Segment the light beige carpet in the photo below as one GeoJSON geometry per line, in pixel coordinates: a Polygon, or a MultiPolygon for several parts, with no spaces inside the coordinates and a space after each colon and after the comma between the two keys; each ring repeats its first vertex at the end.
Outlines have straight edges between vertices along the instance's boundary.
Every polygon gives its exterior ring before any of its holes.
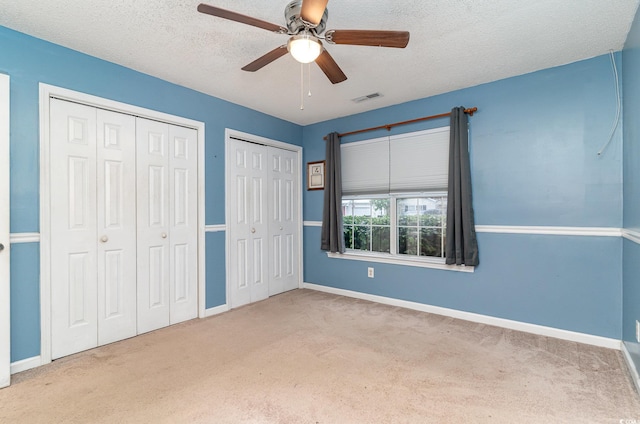
{"type": "Polygon", "coordinates": [[[620,352],[398,308],[307,290],[295,290],[262,302],[202,320],[195,320],[55,361],[49,365],[13,375],[13,385],[0,391],[0,423],[441,423],[618,423],[622,420],[640,420],[640,402],[629,378],[620,352]]]}

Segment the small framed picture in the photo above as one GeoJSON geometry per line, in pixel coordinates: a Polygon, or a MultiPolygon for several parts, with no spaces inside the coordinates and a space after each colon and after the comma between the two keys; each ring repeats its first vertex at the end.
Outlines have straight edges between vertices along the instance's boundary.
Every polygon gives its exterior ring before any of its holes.
{"type": "Polygon", "coordinates": [[[307,163],[307,190],[323,190],[325,185],[325,161],[318,161],[316,162],[311,162],[307,163]]]}

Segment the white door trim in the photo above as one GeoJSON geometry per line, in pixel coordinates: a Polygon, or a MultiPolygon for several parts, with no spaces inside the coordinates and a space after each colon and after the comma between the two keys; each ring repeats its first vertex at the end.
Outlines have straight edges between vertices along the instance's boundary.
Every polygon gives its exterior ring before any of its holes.
{"type": "Polygon", "coordinates": [[[198,133],[198,269],[198,316],[203,319],[206,315],[205,308],[205,231],[204,196],[205,192],[204,181],[204,157],[205,123],[123,103],[91,95],[46,84],[40,82],[39,86],[40,118],[40,302],[41,324],[41,364],[51,363],[51,281],[50,266],[51,240],[49,175],[50,171],[49,154],[50,147],[49,130],[49,101],[51,97],[154,120],[195,129],[198,133]]]}
{"type": "MultiPolygon", "coordinates": [[[[299,275],[298,288],[302,288],[303,281],[303,253],[302,232],[303,228],[302,213],[303,184],[302,173],[303,168],[302,163],[302,147],[295,145],[251,134],[228,128],[225,131],[225,219],[226,227],[228,230],[230,219],[230,211],[229,207],[233,193],[228,189],[230,176],[229,172],[231,168],[228,162],[228,145],[231,137],[246,141],[296,152],[297,156],[298,175],[300,183],[298,189],[298,205],[296,205],[296,212],[298,216],[298,263],[299,275]]],[[[230,275],[230,260],[229,253],[231,248],[230,243],[229,231],[226,231],[225,238],[225,251],[226,287],[226,305],[231,306],[230,291],[231,286],[230,275]]]]}
{"type": "Polygon", "coordinates": [[[0,73],[0,243],[4,244],[4,249],[0,254],[0,384],[0,388],[8,386],[10,382],[10,293],[10,191],[10,132],[9,128],[10,122],[10,76],[0,73]]]}

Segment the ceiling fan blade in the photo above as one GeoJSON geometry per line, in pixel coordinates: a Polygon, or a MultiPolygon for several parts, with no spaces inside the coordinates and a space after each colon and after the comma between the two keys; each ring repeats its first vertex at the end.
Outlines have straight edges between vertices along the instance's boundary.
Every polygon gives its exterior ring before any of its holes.
{"type": "Polygon", "coordinates": [[[300,13],[300,17],[306,22],[313,25],[317,26],[320,22],[327,6],[328,0],[303,0],[300,13]]]}
{"type": "Polygon", "coordinates": [[[325,41],[335,44],[388,47],[403,48],[407,46],[410,36],[409,32],[405,31],[360,30],[330,30],[325,33],[325,41]]]}
{"type": "Polygon", "coordinates": [[[323,51],[318,57],[315,61],[331,82],[332,84],[336,84],[344,81],[348,78],[346,76],[327,50],[323,49],[323,51]]]}
{"type": "Polygon", "coordinates": [[[240,69],[250,72],[254,72],[269,64],[279,58],[288,53],[287,45],[282,45],[269,52],[240,69]]]}
{"type": "Polygon", "coordinates": [[[277,33],[287,33],[287,29],[281,26],[258,19],[220,8],[201,3],[197,8],[199,12],[230,20],[264,29],[277,33]]]}

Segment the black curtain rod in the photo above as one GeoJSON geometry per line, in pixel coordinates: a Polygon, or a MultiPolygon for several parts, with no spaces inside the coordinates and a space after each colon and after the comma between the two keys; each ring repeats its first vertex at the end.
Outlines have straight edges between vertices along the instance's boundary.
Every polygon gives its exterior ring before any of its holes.
{"type": "MultiPolygon", "coordinates": [[[[378,130],[385,129],[389,131],[394,127],[418,122],[450,116],[450,112],[442,114],[427,116],[410,120],[398,122],[390,124],[358,130],[339,134],[337,135],[340,137],[378,130]]],[[[477,106],[472,108],[467,108],[463,112],[471,116],[478,110],[477,106]]],[[[325,135],[324,140],[328,139],[325,135]]]]}

